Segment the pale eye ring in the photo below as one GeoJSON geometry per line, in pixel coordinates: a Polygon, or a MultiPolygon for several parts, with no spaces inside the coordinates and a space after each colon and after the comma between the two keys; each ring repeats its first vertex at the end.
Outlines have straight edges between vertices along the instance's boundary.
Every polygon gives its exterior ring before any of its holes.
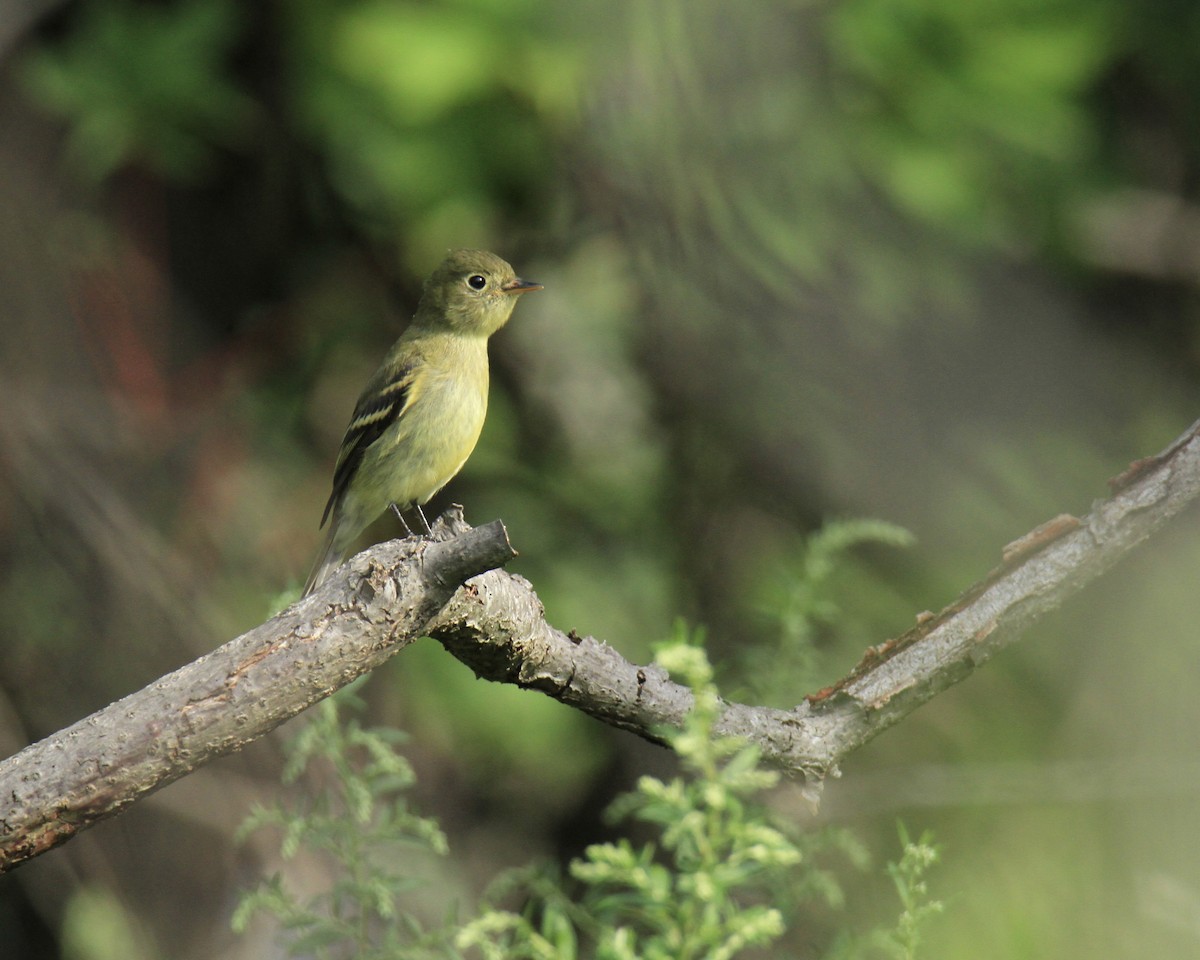
{"type": "Polygon", "coordinates": [[[470,287],[477,291],[483,290],[487,282],[485,277],[480,274],[473,274],[467,278],[467,282],[470,287]]]}

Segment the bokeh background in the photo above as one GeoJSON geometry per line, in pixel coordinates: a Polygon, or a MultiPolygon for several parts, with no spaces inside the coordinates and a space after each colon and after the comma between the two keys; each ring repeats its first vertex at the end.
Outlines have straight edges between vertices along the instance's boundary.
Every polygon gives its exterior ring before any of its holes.
{"type": "MultiPolygon", "coordinates": [[[[493,341],[492,410],[479,450],[434,506],[460,501],[475,524],[502,517],[553,623],[597,636],[640,661],[680,617],[701,626],[730,693],[761,681],[804,560],[803,541],[829,517],[881,517],[911,530],[916,546],[858,548],[832,579],[811,670],[769,679],[784,704],[841,675],[862,651],[947,602],[996,563],[1002,545],[1059,512],[1082,513],[1129,460],[1158,451],[1200,414],[1200,6],[1177,0],[779,0],[734,6],[707,1],[301,0],[285,3],[0,0],[0,753],[43,737],[261,622],[304,580],[337,446],[358,390],[415,305],[422,279],[450,246],[488,246],[546,285],[493,341]]],[[[1183,957],[1200,955],[1200,657],[1200,517],[1192,513],[1019,644],[850,759],[815,820],[797,796],[776,798],[785,814],[854,828],[879,861],[894,855],[896,818],[944,844],[932,890],[950,901],[926,945],[928,958],[1183,957]]],[[[404,727],[420,778],[415,805],[440,817],[452,843],[429,900],[469,906],[496,870],[540,856],[565,859],[607,833],[597,812],[641,772],[670,770],[665,754],[536,695],[485,684],[428,640],[401,654],[365,688],[372,721],[404,727]]],[[[5,960],[271,957],[270,930],[234,937],[227,923],[239,889],[280,866],[270,844],[231,840],[251,804],[279,793],[280,740],[273,737],[182,781],[0,881],[0,932],[5,960]]],[[[861,929],[895,913],[879,874],[847,875],[845,911],[811,918],[774,955],[818,958],[836,929],[861,929]]]]}

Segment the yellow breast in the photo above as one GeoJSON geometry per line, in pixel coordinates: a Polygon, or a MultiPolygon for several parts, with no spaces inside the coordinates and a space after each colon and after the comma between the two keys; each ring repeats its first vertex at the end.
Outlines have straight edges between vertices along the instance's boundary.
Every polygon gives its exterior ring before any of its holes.
{"type": "Polygon", "coordinates": [[[488,385],[486,339],[455,336],[437,337],[422,350],[427,360],[418,368],[409,391],[409,400],[400,416],[367,452],[359,470],[361,481],[357,483],[355,511],[370,521],[394,502],[403,508],[425,503],[461,470],[477,443],[486,417],[488,385]]]}

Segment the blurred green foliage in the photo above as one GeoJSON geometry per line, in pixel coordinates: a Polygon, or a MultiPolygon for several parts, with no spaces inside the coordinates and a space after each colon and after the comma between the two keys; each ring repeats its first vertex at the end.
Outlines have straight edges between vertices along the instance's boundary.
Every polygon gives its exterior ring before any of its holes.
{"type": "Polygon", "coordinates": [[[537,25],[538,5],[529,2],[497,3],[490,0],[462,0],[438,5],[367,1],[337,4],[295,4],[286,37],[289,122],[323,159],[333,187],[354,210],[358,221],[389,242],[401,222],[415,263],[423,264],[446,249],[446,237],[487,236],[498,227],[498,217],[529,201],[553,167],[547,133],[568,114],[578,66],[565,44],[549,44],[537,25]]]}
{"type": "Polygon", "coordinates": [[[73,892],[66,906],[62,927],[62,956],[67,960],[128,960],[150,955],[143,938],[139,937],[134,922],[118,899],[102,885],[97,884],[83,887],[73,892]]]}
{"type": "Polygon", "coordinates": [[[326,888],[307,898],[288,889],[277,873],[243,895],[231,921],[235,931],[244,932],[256,912],[274,914],[286,934],[286,950],[291,956],[377,958],[441,956],[437,944],[443,939],[439,931],[426,931],[419,919],[405,907],[406,896],[420,885],[422,851],[445,855],[448,843],[435,821],[411,812],[406,794],[416,780],[411,766],[397,748],[403,734],[392,728],[365,728],[351,715],[363,706],[354,694],[361,681],[322,702],[290,742],[282,782],[290,785],[305,775],[321,784],[289,806],[281,803],[255,809],[239,828],[241,838],[271,826],[281,832],[280,851],[286,861],[302,853],[326,858],[333,865],[326,888]]]}
{"type": "Polygon", "coordinates": [[[682,628],[656,652],[657,662],[694,691],[695,706],[680,730],[665,734],[680,761],[681,774],[666,782],[647,775],[609,807],[608,816],[616,822],[631,820],[648,826],[655,840],[637,844],[625,837],[615,842],[589,845],[569,870],[582,889],[573,899],[563,890],[535,883],[528,903],[521,914],[490,907],[464,927],[457,938],[459,946],[479,948],[483,957],[573,960],[577,957],[659,960],[697,958],[730,959],[779,940],[787,925],[782,903],[798,898],[797,891],[824,890],[831,901],[840,898],[835,882],[801,852],[804,844],[772,822],[759,797],[778,782],[778,773],[759,768],[757,748],[713,735],[722,706],[705,653],[682,628]]]}
{"type": "Polygon", "coordinates": [[[1062,171],[1093,160],[1098,144],[1096,121],[1086,98],[1110,67],[1118,48],[1114,39],[1125,17],[1121,4],[1057,0],[1053,2],[989,2],[955,5],[936,0],[858,0],[833,7],[828,18],[828,37],[838,102],[854,122],[849,131],[851,155],[864,177],[884,190],[896,207],[972,241],[1015,251],[1059,240],[1055,231],[1064,206],[1080,201],[1081,192],[1098,188],[1096,182],[1063,183],[1062,171]]]}
{"type": "MultiPolygon", "coordinates": [[[[861,618],[870,616],[873,601],[866,599],[856,602],[856,619],[838,606],[833,578],[838,574],[846,575],[852,563],[847,554],[864,543],[911,548],[914,539],[906,530],[882,521],[861,519],[830,521],[798,544],[794,557],[772,557],[770,566],[760,572],[759,619],[765,626],[762,634],[742,652],[736,675],[746,689],[737,699],[784,708],[793,704],[795,688],[816,691],[841,676],[845,662],[832,669],[822,662],[830,659],[830,645],[842,659],[868,647],[870,633],[862,627],[861,618]]],[[[872,583],[854,596],[877,597],[882,588],[872,583]]]]}
{"type": "Polygon", "coordinates": [[[24,62],[25,79],[32,91],[70,124],[69,160],[87,178],[100,182],[127,164],[142,163],[164,176],[195,179],[209,167],[214,149],[242,143],[255,116],[256,106],[229,74],[229,64],[239,25],[238,6],[230,0],[187,0],[167,7],[127,0],[102,0],[84,5],[73,31],[58,47],[38,50],[24,62]]]}
{"type": "MultiPolygon", "coordinates": [[[[693,690],[696,705],[680,729],[663,732],[679,760],[680,773],[667,781],[647,775],[608,807],[608,820],[644,824],[655,840],[591,843],[570,865],[572,886],[558,879],[555,870],[528,865],[507,872],[493,884],[480,913],[460,925],[450,919],[431,929],[407,905],[428,867],[413,851],[448,852],[438,824],[411,811],[407,795],[414,783],[413,768],[396,747],[402,737],[394,728],[364,728],[354,716],[365,706],[355,695],[362,681],[321,703],[287,745],[284,785],[307,778],[307,789],[294,804],[257,808],[238,830],[242,840],[269,827],[279,831],[283,859],[314,855],[330,870],[321,892],[305,900],[275,875],[243,894],[231,920],[234,930],[244,934],[255,914],[266,911],[278,918],[287,953],[292,956],[378,958],[462,957],[461,949],[490,959],[571,960],[582,957],[664,960],[728,960],[780,939],[799,905],[817,897],[833,908],[844,905],[838,878],[815,860],[818,854],[834,848],[860,868],[866,865],[863,848],[846,831],[798,832],[788,820],[772,816],[762,801],[781,776],[760,767],[757,747],[713,735],[723,705],[698,636],[679,625],[674,638],[658,647],[655,662],[693,690]],[[524,900],[520,913],[500,907],[499,903],[524,900]]],[[[895,927],[856,937],[840,933],[832,950],[841,959],[879,955],[915,960],[921,934],[942,905],[929,899],[925,875],[939,855],[927,835],[913,842],[901,825],[902,858],[886,866],[902,908],[895,927]]]]}
{"type": "Polygon", "coordinates": [[[226,0],[193,0],[165,5],[125,0],[91,2],[67,38],[26,58],[24,72],[30,91],[71,125],[70,156],[82,172],[97,182],[125,165],[142,163],[166,177],[193,178],[210,168],[214,148],[251,148],[252,127],[278,123],[314,153],[337,195],[374,239],[394,243],[396,224],[402,221],[414,264],[422,264],[445,249],[447,236],[484,236],[536,194],[553,167],[548,131],[571,116],[580,60],[567,43],[547,44],[537,25],[537,4],[464,0],[436,5],[392,2],[294,3],[282,8],[280,47],[271,54],[280,75],[271,78],[273,102],[257,103],[243,88],[245,49],[238,36],[248,14],[226,0]]]}

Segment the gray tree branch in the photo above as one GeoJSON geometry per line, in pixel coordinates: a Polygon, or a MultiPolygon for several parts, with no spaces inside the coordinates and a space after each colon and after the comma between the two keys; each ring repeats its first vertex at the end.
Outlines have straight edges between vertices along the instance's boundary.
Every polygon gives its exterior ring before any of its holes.
{"type": "MultiPolygon", "coordinates": [[[[499,521],[472,530],[455,514],[438,520],[433,541],[395,541],[377,546],[350,561],[349,572],[271,620],[180,670],[0,763],[0,872],[39,854],[216,756],[236,750],[391,656],[417,636],[432,635],[481,677],[535,689],[612,724],[655,741],[664,727],[678,726],[693,702],[689,690],[674,683],[657,667],[632,664],[602,642],[551,627],[529,582],[496,569],[514,555],[499,521]]],[[[979,666],[1084,585],[1092,581],[1200,496],[1200,420],[1165,451],[1136,463],[1110,483],[1113,492],[1082,519],[1061,515],[1005,548],[1001,565],[937,615],[923,615],[911,631],[871,649],[845,679],[786,710],[727,703],[718,730],[756,743],[768,760],[804,774],[816,786],[843,757],[979,666]]]]}
{"type": "MultiPolygon", "coordinates": [[[[1096,502],[1086,518],[1060,515],[1004,548],[1001,565],[937,615],[922,615],[913,630],[868,650],[854,670],[831,688],[806,696],[795,708],[784,710],[729,703],[717,731],[756,742],[766,760],[803,773],[814,786],[835,770],[841,759],[948,687],[960,681],[1079,589],[1098,577],[1200,495],[1200,425],[1200,420],[1160,455],[1138,461],[1110,483],[1112,497],[1096,502]]],[[[531,586],[520,577],[494,571],[478,578],[456,596],[429,626],[429,633],[482,677],[536,689],[614,725],[654,739],[656,729],[678,726],[692,704],[690,690],[671,682],[658,667],[631,664],[602,642],[563,633],[547,623],[531,586]]]]}
{"type": "Polygon", "coordinates": [[[425,626],[466,579],[507,562],[515,556],[501,522],[497,521],[441,541],[391,541],[357,557],[350,563],[351,577],[337,580],[258,627],[193,662],[0,763],[0,873],[42,853],[212,759],[239,749],[314,703],[377,666],[425,632],[425,626]]]}

